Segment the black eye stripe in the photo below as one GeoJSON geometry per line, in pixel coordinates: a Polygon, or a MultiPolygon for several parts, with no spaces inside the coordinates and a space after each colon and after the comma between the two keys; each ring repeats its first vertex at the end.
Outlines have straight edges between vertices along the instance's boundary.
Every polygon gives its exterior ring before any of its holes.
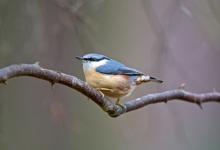
{"type": "Polygon", "coordinates": [[[105,59],[110,59],[105,57],[97,58],[91,57],[89,58],[84,58],[84,60],[89,61],[99,61],[105,59]]]}

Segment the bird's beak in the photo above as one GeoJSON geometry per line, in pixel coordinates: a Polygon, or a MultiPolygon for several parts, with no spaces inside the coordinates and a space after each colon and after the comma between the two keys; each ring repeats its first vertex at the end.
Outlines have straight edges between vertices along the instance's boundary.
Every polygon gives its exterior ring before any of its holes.
{"type": "Polygon", "coordinates": [[[83,57],[79,56],[74,57],[77,58],[79,60],[83,60],[83,57]]]}

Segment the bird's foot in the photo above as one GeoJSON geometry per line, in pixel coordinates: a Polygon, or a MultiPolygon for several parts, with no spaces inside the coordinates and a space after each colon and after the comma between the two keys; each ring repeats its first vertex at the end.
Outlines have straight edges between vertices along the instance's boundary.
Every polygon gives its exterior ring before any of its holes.
{"type": "Polygon", "coordinates": [[[96,90],[99,91],[99,92],[102,96],[103,99],[105,96],[103,92],[102,93],[101,89],[97,88],[96,90]]]}
{"type": "Polygon", "coordinates": [[[117,99],[116,103],[115,104],[119,106],[120,107],[121,107],[123,113],[126,112],[127,109],[126,106],[120,103],[120,99],[117,99]]]}

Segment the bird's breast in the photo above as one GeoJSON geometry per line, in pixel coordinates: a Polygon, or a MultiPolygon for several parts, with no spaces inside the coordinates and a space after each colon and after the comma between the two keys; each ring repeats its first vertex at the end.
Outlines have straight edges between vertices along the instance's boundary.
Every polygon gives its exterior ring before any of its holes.
{"type": "Polygon", "coordinates": [[[86,82],[93,87],[103,92],[106,96],[113,97],[121,97],[127,95],[133,91],[134,87],[130,81],[130,77],[126,75],[115,75],[103,74],[98,72],[94,69],[86,69],[84,71],[86,82]]]}

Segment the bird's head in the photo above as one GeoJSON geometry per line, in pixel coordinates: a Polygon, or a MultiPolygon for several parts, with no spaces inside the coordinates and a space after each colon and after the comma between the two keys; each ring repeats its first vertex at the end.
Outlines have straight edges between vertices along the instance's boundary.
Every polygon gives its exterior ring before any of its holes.
{"type": "Polygon", "coordinates": [[[108,57],[101,54],[91,53],[88,54],[86,54],[82,56],[77,56],[76,58],[82,61],[83,65],[84,68],[89,69],[95,68],[105,64],[112,59],[108,57]]]}

